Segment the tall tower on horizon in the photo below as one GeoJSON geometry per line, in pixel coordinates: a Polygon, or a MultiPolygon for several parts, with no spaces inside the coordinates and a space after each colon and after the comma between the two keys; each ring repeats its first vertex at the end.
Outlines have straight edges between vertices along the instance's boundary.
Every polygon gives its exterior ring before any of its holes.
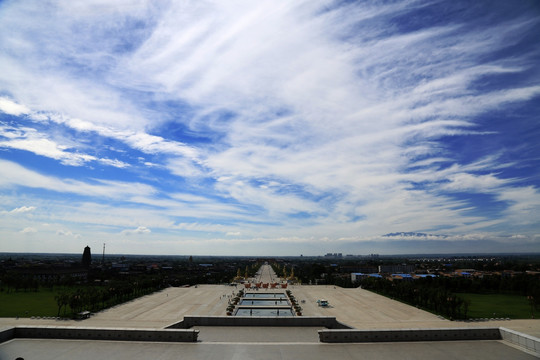
{"type": "Polygon", "coordinates": [[[89,268],[91,264],[91,251],[89,246],[84,247],[84,251],[82,257],[82,266],[86,268],[89,268]]]}

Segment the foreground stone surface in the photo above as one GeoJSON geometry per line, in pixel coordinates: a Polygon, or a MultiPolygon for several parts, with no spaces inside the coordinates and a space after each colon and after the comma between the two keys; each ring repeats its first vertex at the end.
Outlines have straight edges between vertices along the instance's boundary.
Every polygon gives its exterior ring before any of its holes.
{"type": "Polygon", "coordinates": [[[367,344],[283,343],[195,343],[191,344],[155,343],[143,343],[107,341],[16,339],[0,345],[0,359],[13,359],[20,357],[27,359],[54,360],[97,360],[106,359],[127,360],[150,359],[168,360],[179,359],[187,360],[196,359],[234,359],[238,360],[249,359],[281,360],[294,359],[326,360],[330,359],[353,360],[368,359],[372,360],[409,359],[413,360],[452,359],[465,359],[486,360],[499,359],[528,360],[537,359],[532,355],[525,353],[497,341],[468,341],[367,344]]]}

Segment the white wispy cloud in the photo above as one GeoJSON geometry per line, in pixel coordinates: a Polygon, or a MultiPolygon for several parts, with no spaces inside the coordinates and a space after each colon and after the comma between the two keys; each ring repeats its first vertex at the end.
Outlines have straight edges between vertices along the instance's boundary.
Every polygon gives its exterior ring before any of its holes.
{"type": "Polygon", "coordinates": [[[149,228],[142,226],[140,226],[135,229],[128,229],[124,230],[121,232],[123,235],[140,234],[146,234],[151,233],[151,230],[149,228]]]}
{"type": "Polygon", "coordinates": [[[27,127],[22,127],[4,126],[0,125],[0,139],[2,136],[5,140],[0,141],[0,147],[28,151],[35,154],[58,160],[64,165],[79,166],[90,162],[97,161],[105,165],[121,168],[129,167],[131,165],[116,159],[98,158],[94,156],[74,151],[69,146],[59,144],[55,141],[47,138],[47,134],[41,133],[35,129],[27,127]]]}
{"type": "Polygon", "coordinates": [[[0,111],[10,115],[20,116],[21,115],[25,115],[27,114],[31,111],[23,105],[18,104],[9,99],[4,97],[0,97],[0,111]]]}
{"type": "Polygon", "coordinates": [[[0,167],[5,170],[0,174],[0,186],[5,188],[8,187],[20,186],[50,190],[61,193],[73,193],[86,196],[91,196],[115,199],[128,199],[132,197],[144,195],[150,195],[156,192],[154,188],[146,184],[131,182],[133,183],[105,180],[97,180],[93,183],[68,179],[61,179],[54,177],[41,174],[40,173],[23,167],[13,162],[4,160],[0,160],[0,167]]]}
{"type": "Polygon", "coordinates": [[[98,199],[129,203],[103,205],[133,215],[104,220],[111,227],[129,228],[123,234],[144,233],[150,228],[137,226],[151,208],[147,226],[154,229],[220,232],[228,236],[240,236],[255,239],[372,239],[382,233],[409,230],[419,231],[440,230],[453,235],[519,224],[529,230],[537,226],[538,186],[522,185],[522,178],[502,175],[521,160],[505,158],[506,148],[491,156],[461,157],[445,145],[444,138],[497,136],[497,130],[478,122],[478,116],[539,97],[538,79],[523,76],[535,63],[534,51],[504,56],[507,46],[530,34],[539,21],[526,14],[491,23],[482,16],[474,27],[458,17],[445,23],[407,27],[399,18],[434,4],[416,1],[341,4],[333,1],[278,3],[271,1],[144,2],[123,0],[120,5],[97,1],[47,4],[11,2],[2,6],[7,15],[0,24],[0,40],[7,49],[0,54],[0,86],[9,97],[0,97],[0,112],[22,118],[26,123],[1,125],[0,148],[23,150],[72,166],[99,165],[132,170],[133,181],[111,181],[109,177],[86,179],[53,177],[7,160],[0,160],[0,185],[11,188],[19,186],[93,197],[94,205],[87,204],[88,222],[99,223],[98,199]],[[460,194],[482,194],[506,205],[497,219],[476,211],[475,202],[460,194]],[[104,143],[111,142],[126,147],[118,159],[89,151],[92,145],[85,135],[104,143]],[[505,77],[524,78],[504,85],[485,86],[490,80],[505,77]],[[171,135],[168,128],[186,129],[182,136],[171,135]],[[190,136],[205,138],[205,142],[190,141],[190,136]],[[166,169],[170,176],[155,175],[166,169]],[[140,212],[129,206],[145,207],[140,212]]]}
{"type": "Polygon", "coordinates": [[[13,210],[9,211],[2,211],[2,213],[13,214],[20,214],[32,212],[37,208],[33,206],[21,206],[23,207],[14,208],[13,210]]]}
{"type": "Polygon", "coordinates": [[[500,190],[497,195],[497,199],[503,201],[507,202],[511,205],[504,211],[505,219],[509,224],[513,225],[540,224],[540,220],[538,219],[538,215],[540,212],[540,190],[531,186],[526,187],[512,188],[505,188],[500,190]]]}
{"type": "Polygon", "coordinates": [[[64,229],[59,229],[56,231],[56,235],[59,236],[72,237],[76,239],[78,239],[82,237],[81,234],[73,233],[72,231],[64,229]]]}

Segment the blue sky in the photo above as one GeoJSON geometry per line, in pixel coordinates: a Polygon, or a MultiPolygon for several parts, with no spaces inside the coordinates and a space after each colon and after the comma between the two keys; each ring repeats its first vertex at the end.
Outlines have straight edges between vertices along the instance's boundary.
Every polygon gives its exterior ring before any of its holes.
{"type": "Polygon", "coordinates": [[[167,1],[76,1],[0,1],[0,252],[80,252],[88,244],[98,253],[105,242],[109,253],[203,255],[316,255],[331,252],[370,254],[540,251],[540,51],[540,4],[536,1],[167,1]]]}

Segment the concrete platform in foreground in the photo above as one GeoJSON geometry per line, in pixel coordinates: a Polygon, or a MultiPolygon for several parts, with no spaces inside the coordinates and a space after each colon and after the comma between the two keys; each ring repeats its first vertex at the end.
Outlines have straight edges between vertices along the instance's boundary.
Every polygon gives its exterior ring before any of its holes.
{"type": "Polygon", "coordinates": [[[192,344],[164,343],[145,343],[108,341],[60,340],[16,339],[0,344],[0,359],[15,359],[19,357],[26,359],[55,360],[70,360],[76,358],[80,360],[99,360],[104,359],[129,360],[148,359],[171,360],[180,358],[184,360],[199,359],[253,359],[280,360],[295,359],[326,360],[330,359],[353,360],[366,359],[375,360],[398,359],[430,360],[435,359],[466,359],[487,360],[498,359],[531,360],[537,358],[498,341],[469,341],[398,343],[343,344],[301,343],[196,343],[192,344]]]}

